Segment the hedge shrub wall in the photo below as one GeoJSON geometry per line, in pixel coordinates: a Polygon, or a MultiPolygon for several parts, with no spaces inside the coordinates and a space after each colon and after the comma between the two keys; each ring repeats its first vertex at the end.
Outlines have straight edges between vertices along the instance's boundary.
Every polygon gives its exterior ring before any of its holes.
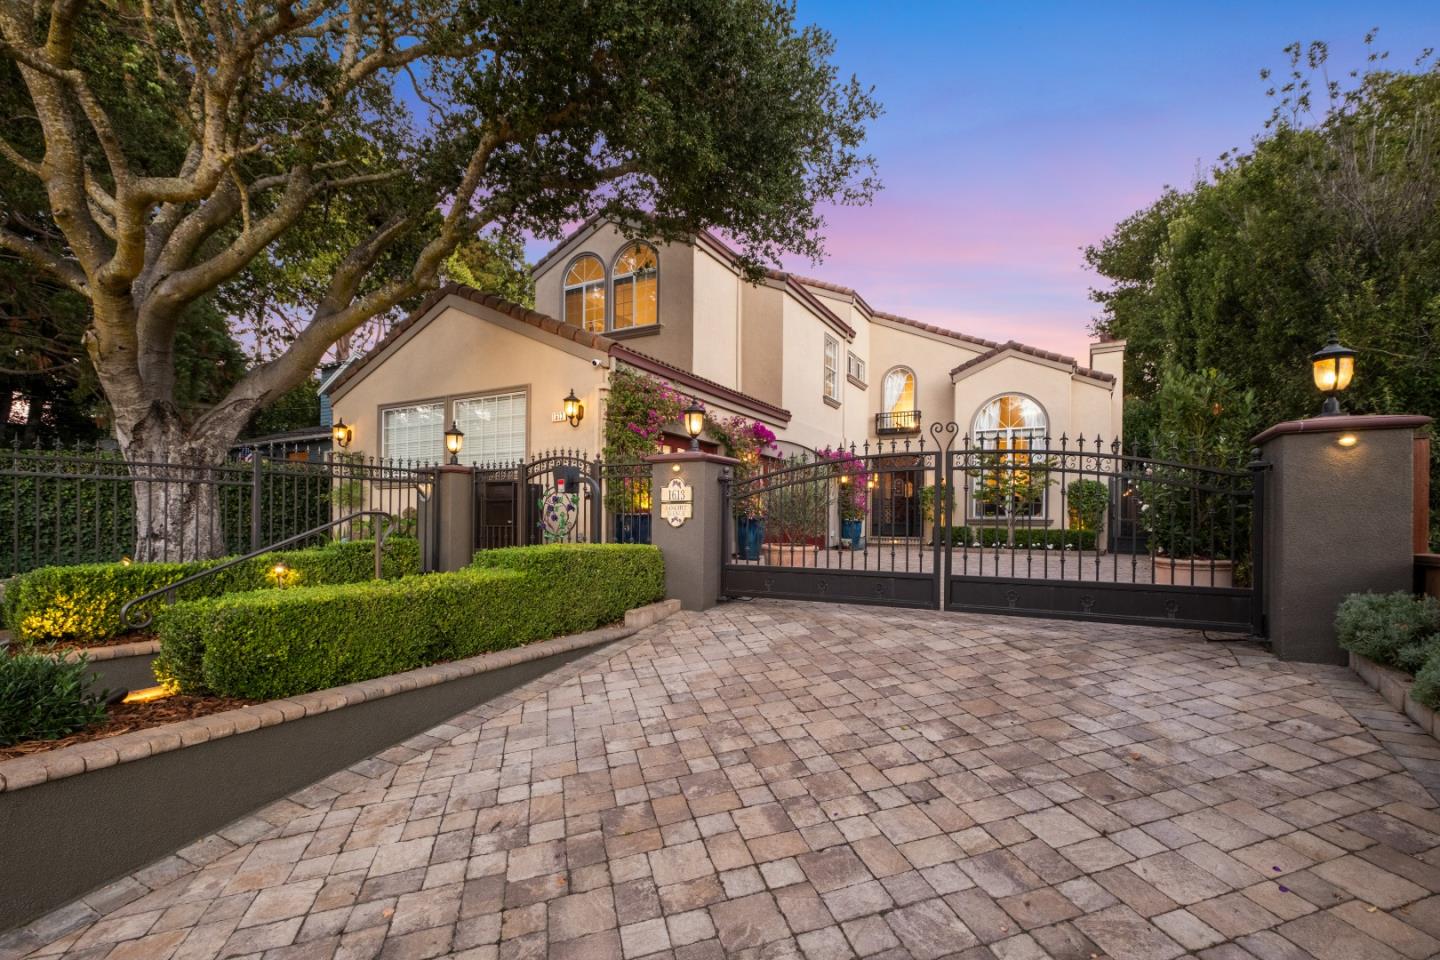
{"type": "MultiPolygon", "coordinates": [[[[19,642],[43,644],[61,642],[90,643],[107,640],[121,633],[120,609],[127,600],[222,563],[218,560],[183,563],[109,563],[43,568],[16,577],[4,593],[5,619],[19,642]]],[[[179,600],[211,597],[238,591],[252,591],[276,586],[273,568],[283,562],[293,572],[285,579],[294,586],[350,583],[373,578],[374,540],[358,540],[263,555],[180,589],[179,600]]],[[[388,579],[419,572],[418,541],[396,537],[387,539],[381,568],[388,579]]],[[[154,602],[157,608],[165,605],[163,598],[154,602]]]]}
{"type": "Polygon", "coordinates": [[[1411,691],[1411,696],[1433,709],[1440,709],[1440,601],[1428,596],[1416,596],[1403,591],[1386,594],[1360,593],[1348,595],[1337,609],[1336,634],[1340,646],[1382,665],[1394,667],[1415,675],[1416,682],[1411,691]]]}
{"type": "Polygon", "coordinates": [[[625,610],[659,600],[664,594],[663,562],[657,548],[639,545],[552,545],[487,551],[469,568],[455,573],[412,576],[398,580],[239,593],[181,603],[161,610],[156,620],[162,648],[156,663],[156,676],[185,693],[209,692],[247,698],[272,699],[378,677],[442,661],[457,659],[604,625],[621,619],[625,610]]]}
{"type": "Polygon", "coordinates": [[[1095,530],[1033,528],[1018,526],[1012,532],[1003,527],[982,527],[956,526],[950,528],[951,544],[957,548],[964,546],[973,547],[1004,548],[1012,542],[1017,549],[1065,549],[1096,550],[1097,534],[1095,530]]]}

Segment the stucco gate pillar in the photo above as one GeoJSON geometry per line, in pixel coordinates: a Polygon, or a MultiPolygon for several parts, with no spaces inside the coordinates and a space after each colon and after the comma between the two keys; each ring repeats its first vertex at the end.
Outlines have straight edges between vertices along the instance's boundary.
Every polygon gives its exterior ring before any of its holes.
{"type": "Polygon", "coordinates": [[[1431,418],[1420,416],[1346,416],[1342,415],[1279,423],[1253,439],[1269,469],[1264,492],[1262,585],[1269,639],[1280,659],[1345,664],[1346,655],[1337,644],[1333,621],[1339,601],[1352,592],[1410,590],[1413,579],[1416,525],[1425,523],[1425,506],[1416,502],[1416,456],[1431,418]]]}
{"type": "Polygon", "coordinates": [[[474,519],[475,497],[475,470],[468,466],[451,464],[439,467],[436,472],[437,479],[434,509],[438,511],[434,529],[436,538],[434,552],[436,572],[453,572],[470,564],[475,552],[475,528],[474,519]]]}
{"type": "Polygon", "coordinates": [[[740,462],[732,458],[692,451],[646,457],[652,468],[651,542],[660,549],[664,556],[667,598],[680,599],[683,610],[703,610],[714,606],[719,600],[727,517],[722,500],[721,481],[740,462]]]}

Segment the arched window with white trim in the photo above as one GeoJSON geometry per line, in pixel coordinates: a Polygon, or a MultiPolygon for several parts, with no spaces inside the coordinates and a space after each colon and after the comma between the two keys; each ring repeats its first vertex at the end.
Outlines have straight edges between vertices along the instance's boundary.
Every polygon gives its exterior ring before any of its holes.
{"type": "Polygon", "coordinates": [[[590,332],[601,333],[605,330],[606,297],[605,269],[602,261],[596,256],[585,254],[575,259],[571,264],[564,278],[563,317],[564,321],[590,332]]]}
{"type": "Polygon", "coordinates": [[[1044,502],[1047,479],[1045,472],[1031,469],[1030,449],[1044,446],[1047,427],[1046,414],[1037,402],[1023,395],[1009,394],[995,398],[980,408],[972,424],[972,468],[970,474],[972,516],[979,518],[1037,517],[1044,516],[1044,502]]]}
{"type": "Polygon", "coordinates": [[[658,322],[658,260],[655,248],[645,243],[635,242],[624,248],[616,259],[613,270],[614,308],[612,327],[616,330],[653,325],[658,322]]]}

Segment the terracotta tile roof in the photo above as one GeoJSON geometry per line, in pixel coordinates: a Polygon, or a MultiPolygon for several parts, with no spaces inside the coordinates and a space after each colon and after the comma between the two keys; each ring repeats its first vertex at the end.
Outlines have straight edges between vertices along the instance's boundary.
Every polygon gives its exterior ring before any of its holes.
{"type": "Polygon", "coordinates": [[[907,317],[880,311],[875,311],[872,315],[885,320],[913,327],[928,332],[989,349],[998,346],[998,342],[965,334],[955,330],[915,320],[907,317]]]}
{"type": "Polygon", "coordinates": [[[512,318],[595,350],[608,353],[615,344],[610,338],[588,332],[518,304],[459,283],[447,283],[428,295],[420,305],[395,326],[363,357],[351,364],[330,386],[331,392],[340,388],[369,366],[387,348],[447,296],[456,296],[495,310],[512,318]]]}
{"type": "Polygon", "coordinates": [[[610,350],[610,355],[646,372],[666,377],[678,385],[708,394],[720,400],[748,407],[781,423],[788,423],[792,416],[788,410],[723,385],[620,343],[614,343],[610,350]]]}
{"type": "Polygon", "coordinates": [[[1093,370],[1079,365],[1074,358],[1026,345],[1014,340],[1010,340],[962,363],[950,371],[951,378],[1005,352],[1011,351],[1030,356],[1069,365],[1075,374],[1102,382],[1113,383],[1116,378],[1111,374],[1093,370]]]}

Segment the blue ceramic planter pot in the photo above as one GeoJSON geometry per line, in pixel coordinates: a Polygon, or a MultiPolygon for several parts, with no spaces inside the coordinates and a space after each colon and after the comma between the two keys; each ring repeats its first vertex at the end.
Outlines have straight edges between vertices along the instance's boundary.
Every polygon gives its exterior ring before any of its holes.
{"type": "Polygon", "coordinates": [[[865,550],[865,543],[863,533],[864,522],[861,518],[852,520],[840,520],[841,539],[848,541],[852,550],[865,550]]]}
{"type": "Polygon", "coordinates": [[[756,561],[760,559],[764,530],[764,520],[755,518],[737,517],[737,527],[736,548],[739,559],[747,561],[756,561]]]}

